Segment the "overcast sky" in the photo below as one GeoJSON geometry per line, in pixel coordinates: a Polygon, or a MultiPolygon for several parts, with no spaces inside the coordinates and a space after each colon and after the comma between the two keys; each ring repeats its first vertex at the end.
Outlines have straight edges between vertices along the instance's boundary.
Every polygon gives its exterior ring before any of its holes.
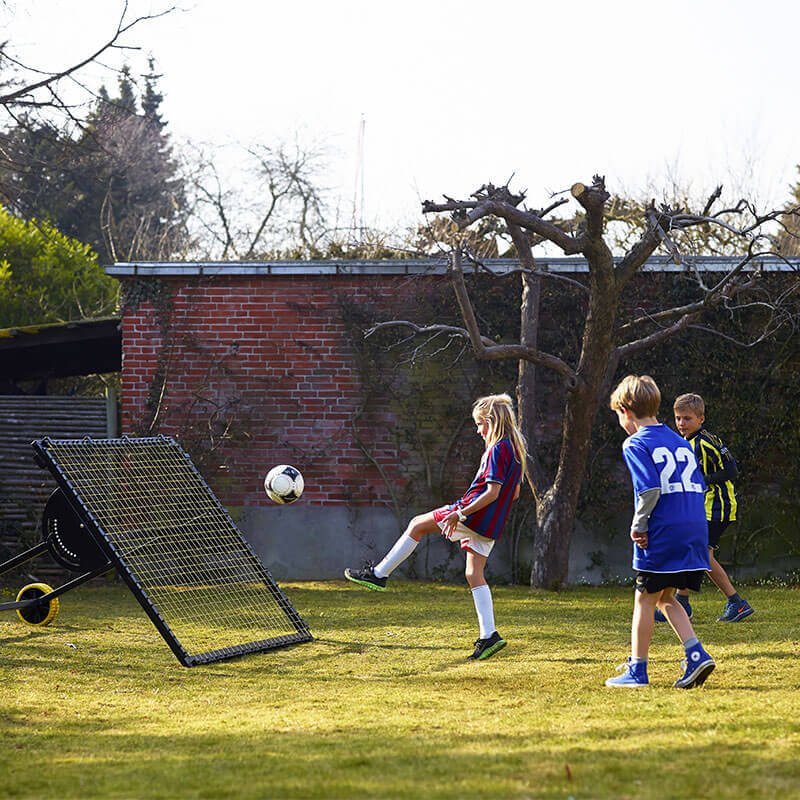
{"type": "MultiPolygon", "coordinates": [[[[503,183],[514,173],[513,189],[527,188],[531,206],[546,205],[549,193],[605,173],[610,191],[637,191],[675,178],[698,194],[721,182],[734,189],[750,186],[762,203],[784,203],[800,162],[800,104],[797,100],[797,36],[800,29],[800,4],[786,0],[672,0],[668,3],[582,0],[560,3],[507,0],[501,4],[468,0],[406,0],[400,3],[360,0],[187,0],[175,14],[140,25],[125,40],[143,49],[126,53],[135,72],[143,72],[146,54],[155,56],[165,98],[162,108],[176,143],[189,139],[219,145],[300,139],[303,145],[324,147],[328,166],[324,180],[343,215],[351,214],[363,165],[365,222],[389,228],[419,220],[419,200],[468,194],[484,182],[503,183]],[[364,148],[359,150],[359,130],[364,119],[364,148]]],[[[8,21],[2,36],[11,40],[16,52],[41,68],[57,69],[91,51],[113,31],[123,4],[118,0],[6,0],[0,12],[8,21]]],[[[170,3],[130,0],[129,17],[164,9],[170,3]]]]}

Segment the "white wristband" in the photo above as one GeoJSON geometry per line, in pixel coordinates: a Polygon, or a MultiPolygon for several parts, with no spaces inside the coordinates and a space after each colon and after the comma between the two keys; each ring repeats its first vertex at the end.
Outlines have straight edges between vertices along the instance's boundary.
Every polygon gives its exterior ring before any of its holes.
{"type": "Polygon", "coordinates": [[[459,522],[463,523],[466,521],[467,517],[463,513],[461,509],[457,507],[456,511],[459,522]]]}

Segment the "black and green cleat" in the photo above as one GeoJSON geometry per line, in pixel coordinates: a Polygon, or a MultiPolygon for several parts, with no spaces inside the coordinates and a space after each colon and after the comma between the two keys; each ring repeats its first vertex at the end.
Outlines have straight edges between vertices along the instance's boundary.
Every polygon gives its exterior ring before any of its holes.
{"type": "Polygon", "coordinates": [[[374,565],[370,562],[366,562],[364,568],[360,569],[345,569],[344,574],[347,580],[372,590],[381,592],[386,591],[386,587],[387,577],[378,578],[374,573],[374,565]]]}
{"type": "Polygon", "coordinates": [[[500,637],[499,633],[496,630],[491,636],[485,639],[478,638],[475,643],[475,650],[468,658],[468,660],[483,660],[487,659],[505,647],[507,642],[500,637]]]}

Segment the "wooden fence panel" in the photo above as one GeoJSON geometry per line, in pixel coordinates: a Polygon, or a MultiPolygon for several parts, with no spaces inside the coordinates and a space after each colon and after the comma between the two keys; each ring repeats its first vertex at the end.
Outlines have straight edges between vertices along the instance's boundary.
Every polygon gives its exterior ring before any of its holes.
{"type": "MultiPolygon", "coordinates": [[[[42,510],[49,495],[57,486],[48,472],[38,467],[33,460],[32,440],[48,436],[52,438],[107,438],[107,403],[104,398],[0,395],[0,555],[3,560],[17,554],[32,542],[39,540],[39,527],[42,510]]],[[[29,570],[39,578],[63,574],[63,570],[47,557],[41,557],[22,569],[29,570]]]]}

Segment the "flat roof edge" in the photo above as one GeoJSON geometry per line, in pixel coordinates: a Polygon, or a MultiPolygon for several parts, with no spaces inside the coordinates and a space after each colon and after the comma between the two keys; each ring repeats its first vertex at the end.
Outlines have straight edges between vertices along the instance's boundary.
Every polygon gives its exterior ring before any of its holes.
{"type": "MultiPolygon", "coordinates": [[[[112,277],[144,277],[233,276],[258,277],[307,276],[444,275],[447,271],[447,259],[379,260],[366,261],[344,260],[240,262],[148,262],[119,262],[105,267],[105,272],[112,277]]],[[[740,259],[733,257],[705,256],[688,259],[682,264],[674,264],[668,257],[661,256],[649,259],[643,271],[658,272],[686,272],[693,268],[705,272],[728,272],[740,259]]],[[[537,258],[536,263],[542,270],[557,273],[588,273],[587,261],[582,258],[555,258],[537,258]]],[[[749,270],[759,269],[769,272],[787,272],[800,271],[800,258],[781,259],[774,257],[757,258],[748,266],[749,270]]],[[[506,274],[519,268],[519,262],[514,259],[483,259],[485,266],[500,274],[506,274]]]]}

